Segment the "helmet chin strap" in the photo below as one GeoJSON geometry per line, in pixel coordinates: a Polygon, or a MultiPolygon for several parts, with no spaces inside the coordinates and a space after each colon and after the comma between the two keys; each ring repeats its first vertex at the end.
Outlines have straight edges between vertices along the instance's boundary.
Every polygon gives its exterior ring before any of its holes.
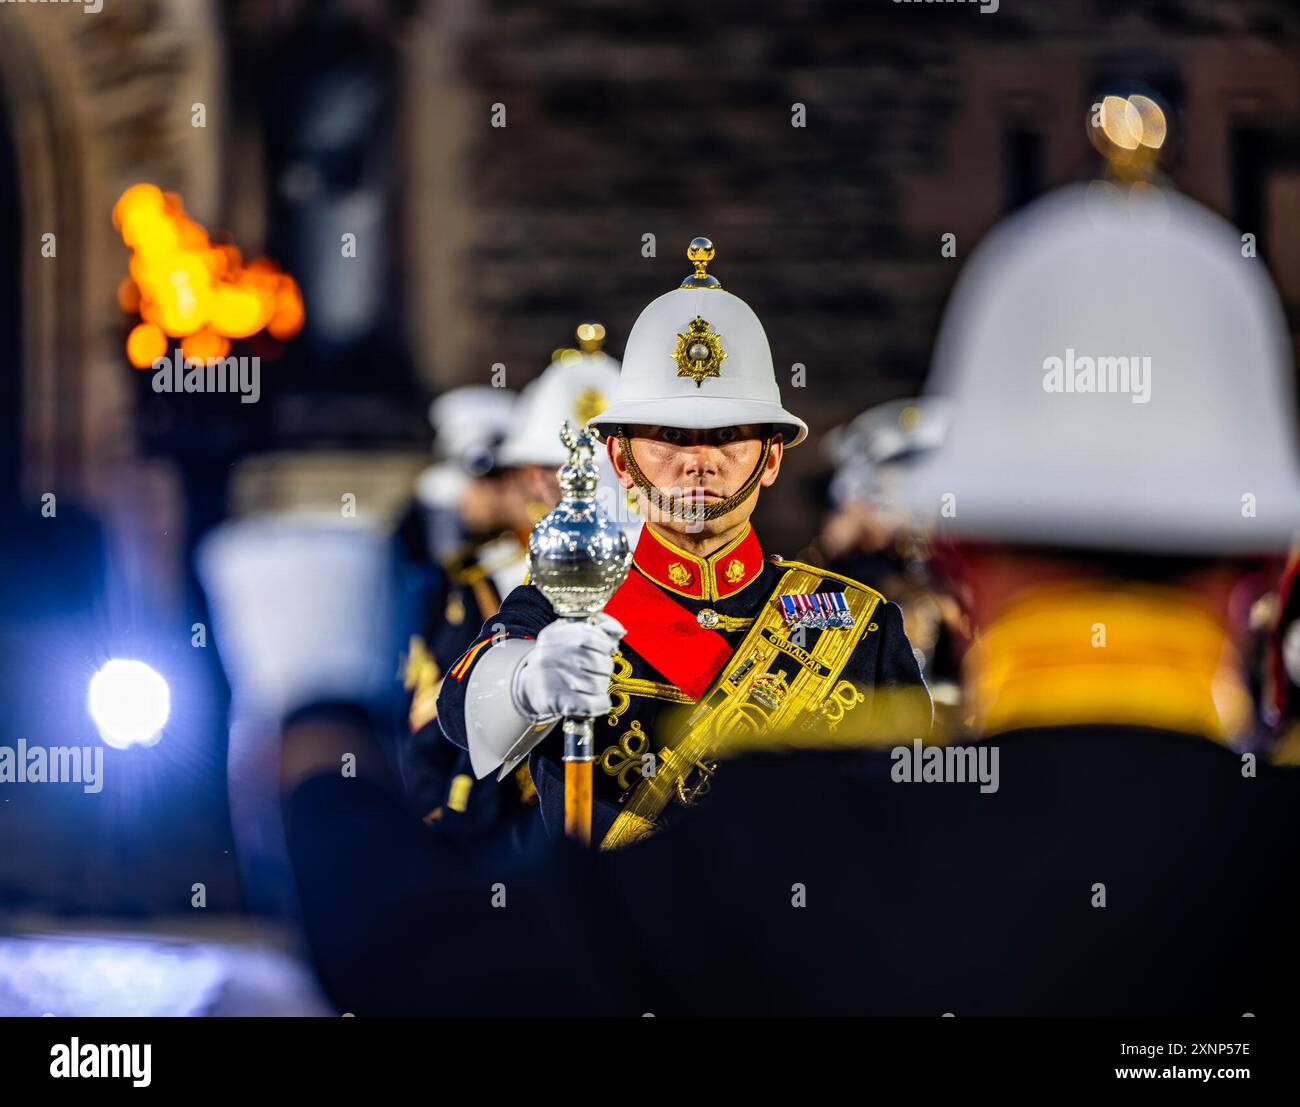
{"type": "Polygon", "coordinates": [[[640,468],[633,454],[631,444],[623,425],[617,425],[617,435],[629,473],[636,487],[645,495],[651,506],[676,519],[695,521],[708,521],[724,516],[748,499],[761,480],[770,454],[772,441],[770,432],[764,432],[759,458],[751,474],[736,493],[722,501],[705,506],[699,501],[687,502],[681,498],[662,491],[653,485],[640,468]]]}

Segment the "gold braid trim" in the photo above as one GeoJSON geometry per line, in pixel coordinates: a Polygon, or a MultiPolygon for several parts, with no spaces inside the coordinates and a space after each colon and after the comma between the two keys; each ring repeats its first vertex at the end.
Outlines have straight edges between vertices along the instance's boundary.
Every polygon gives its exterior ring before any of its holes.
{"type": "Polygon", "coordinates": [[[765,735],[818,724],[822,719],[822,705],[837,688],[843,671],[864,635],[878,628],[870,619],[883,597],[873,590],[809,566],[787,570],[747,635],[672,742],[658,752],[662,762],[654,776],[642,781],[623,806],[600,847],[606,849],[622,848],[653,832],[656,820],[673,798],[682,794],[689,776],[702,764],[710,775],[718,757],[727,755],[731,747],[759,748],[765,735]],[[854,619],[853,627],[845,630],[823,629],[811,651],[790,644],[777,596],[812,592],[827,577],[854,584],[845,594],[854,619]],[[775,659],[794,648],[802,655],[799,671],[787,686],[784,676],[771,671],[775,659]]]}
{"type": "Polygon", "coordinates": [[[617,437],[623,452],[630,475],[638,489],[646,496],[651,506],[677,519],[700,521],[713,520],[727,514],[748,499],[761,480],[770,454],[772,441],[770,434],[764,434],[760,456],[749,477],[737,492],[723,501],[704,507],[684,503],[682,499],[661,491],[650,482],[636,462],[625,427],[620,424],[617,428],[617,437]]]}

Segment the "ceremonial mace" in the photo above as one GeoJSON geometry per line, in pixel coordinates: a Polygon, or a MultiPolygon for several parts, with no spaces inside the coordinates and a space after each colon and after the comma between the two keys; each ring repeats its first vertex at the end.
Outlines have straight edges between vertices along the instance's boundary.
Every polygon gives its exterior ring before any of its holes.
{"type": "MultiPolygon", "coordinates": [[[[560,432],[561,443],[570,451],[568,460],[557,472],[562,495],[558,506],[535,525],[528,542],[529,581],[547,598],[561,619],[591,621],[625,580],[632,559],[626,535],[600,508],[596,501],[598,470],[593,457],[600,438],[594,430],[583,428],[575,431],[566,420],[560,432]]],[[[594,747],[594,727],[592,718],[567,718],[563,719],[565,782],[565,836],[590,845],[591,832],[594,747]]]]}

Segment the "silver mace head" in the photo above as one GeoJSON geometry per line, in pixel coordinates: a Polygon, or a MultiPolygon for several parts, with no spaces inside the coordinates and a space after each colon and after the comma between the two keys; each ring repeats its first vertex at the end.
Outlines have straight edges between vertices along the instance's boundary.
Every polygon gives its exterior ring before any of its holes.
{"type": "Polygon", "coordinates": [[[566,421],[560,432],[560,440],[569,451],[568,461],[557,471],[562,495],[558,506],[535,525],[528,541],[530,581],[541,591],[562,619],[588,618],[599,613],[625,579],[633,557],[625,534],[596,503],[598,471],[594,458],[600,440],[596,431],[586,428],[576,430],[566,421]]]}

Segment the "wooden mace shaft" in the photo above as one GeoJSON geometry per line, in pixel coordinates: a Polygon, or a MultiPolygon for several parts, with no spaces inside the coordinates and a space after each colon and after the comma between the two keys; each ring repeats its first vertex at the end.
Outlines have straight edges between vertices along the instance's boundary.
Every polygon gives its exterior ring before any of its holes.
{"type": "Polygon", "coordinates": [[[587,846],[591,844],[593,762],[589,761],[565,761],[565,790],[564,831],[566,837],[587,846]]]}
{"type": "Polygon", "coordinates": [[[585,846],[590,846],[593,796],[594,720],[587,718],[565,718],[563,722],[565,783],[564,807],[565,834],[569,839],[581,842],[585,846]]]}

